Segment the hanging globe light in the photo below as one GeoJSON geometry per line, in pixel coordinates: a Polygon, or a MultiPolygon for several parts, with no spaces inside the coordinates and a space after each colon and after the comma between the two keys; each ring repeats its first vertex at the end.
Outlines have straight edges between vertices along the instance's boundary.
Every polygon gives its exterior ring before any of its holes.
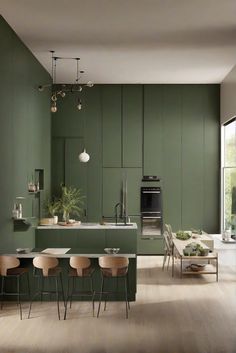
{"type": "Polygon", "coordinates": [[[79,154],[79,158],[80,162],[85,163],[87,163],[89,161],[90,157],[88,153],[87,153],[85,149],[84,149],[82,153],[79,154]]]}

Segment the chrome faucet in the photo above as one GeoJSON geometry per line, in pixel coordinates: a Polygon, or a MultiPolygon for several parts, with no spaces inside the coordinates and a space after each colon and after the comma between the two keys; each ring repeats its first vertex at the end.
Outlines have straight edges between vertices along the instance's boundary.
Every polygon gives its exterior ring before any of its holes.
{"type": "Polygon", "coordinates": [[[117,225],[118,221],[118,208],[120,205],[120,215],[119,217],[121,220],[122,218],[124,223],[126,226],[127,220],[126,212],[124,204],[119,202],[119,204],[118,202],[115,206],[115,220],[117,225]]]}

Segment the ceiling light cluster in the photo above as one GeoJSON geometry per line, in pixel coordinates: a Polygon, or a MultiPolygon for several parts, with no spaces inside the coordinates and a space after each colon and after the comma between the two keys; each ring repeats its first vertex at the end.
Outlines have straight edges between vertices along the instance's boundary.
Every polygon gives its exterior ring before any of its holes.
{"type": "MultiPolygon", "coordinates": [[[[52,91],[51,100],[51,112],[56,114],[57,110],[57,103],[58,99],[63,98],[70,93],[81,93],[84,87],[93,87],[93,83],[90,81],[85,84],[79,82],[84,72],[83,70],[79,70],[79,62],[80,58],[76,57],[77,58],[69,57],[62,57],[54,56],[54,51],[50,51],[52,55],[51,57],[52,63],[52,84],[47,84],[38,86],[39,91],[43,91],[46,87],[51,87],[52,91]],[[69,60],[67,59],[76,61],[76,78],[74,83],[68,84],[65,83],[61,84],[57,84],[56,80],[57,68],[57,61],[60,60],[69,60]]],[[[82,103],[81,99],[79,95],[77,95],[76,102],[76,106],[79,111],[82,109],[82,103]]]]}

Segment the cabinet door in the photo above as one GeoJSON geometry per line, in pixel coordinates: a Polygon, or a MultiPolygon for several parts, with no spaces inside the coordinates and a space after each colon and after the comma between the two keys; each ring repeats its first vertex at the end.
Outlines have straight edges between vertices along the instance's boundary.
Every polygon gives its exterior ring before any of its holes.
{"type": "Polygon", "coordinates": [[[81,194],[85,196],[83,208],[86,210],[86,206],[87,202],[86,203],[87,189],[87,164],[79,162],[78,156],[82,151],[84,147],[84,143],[83,139],[77,138],[67,138],[65,141],[65,182],[66,186],[72,186],[81,189],[81,194]]]}
{"type": "Polygon", "coordinates": [[[113,217],[115,216],[115,212],[114,208],[117,203],[121,202],[122,179],[122,169],[120,168],[103,168],[103,216],[108,217],[113,217]]]}
{"type": "Polygon", "coordinates": [[[163,93],[164,108],[163,109],[163,178],[162,182],[163,188],[163,214],[165,223],[171,224],[175,230],[181,229],[181,177],[182,173],[181,168],[181,125],[182,127],[181,118],[181,113],[182,109],[181,100],[181,87],[178,85],[165,85],[163,93]]]}
{"type": "Polygon", "coordinates": [[[142,119],[143,115],[143,85],[124,85],[122,91],[123,102],[122,107],[122,124],[123,146],[123,167],[142,167],[142,156],[143,136],[142,127],[143,123],[142,119]]]}
{"type": "Polygon", "coordinates": [[[144,88],[144,157],[144,175],[156,175],[162,178],[162,160],[163,156],[162,145],[162,121],[163,99],[163,85],[145,85],[144,88]]]}
{"type": "Polygon", "coordinates": [[[87,218],[89,222],[97,222],[101,219],[102,213],[102,127],[101,104],[101,94],[100,96],[101,86],[94,86],[91,90],[87,90],[86,99],[86,108],[85,112],[86,116],[86,139],[85,141],[87,150],[90,155],[90,159],[87,165],[87,196],[88,216],[87,218]]]}
{"type": "Polygon", "coordinates": [[[127,226],[127,230],[125,229],[120,230],[118,226],[117,228],[119,229],[106,230],[106,247],[110,247],[119,248],[121,253],[137,253],[137,230],[129,230],[127,226]]]}
{"type": "Polygon", "coordinates": [[[127,177],[127,215],[139,215],[140,213],[140,191],[142,176],[142,168],[126,168],[125,170],[127,177]]]}
{"type": "Polygon", "coordinates": [[[119,202],[123,202],[122,192],[123,188],[123,181],[127,178],[127,204],[126,202],[127,210],[127,215],[140,215],[140,188],[142,176],[142,168],[103,168],[103,215],[108,217],[115,216],[114,206],[119,202]]]}
{"type": "Polygon", "coordinates": [[[189,229],[193,228],[198,229],[203,227],[203,209],[204,189],[203,185],[204,175],[204,126],[203,93],[201,85],[185,85],[183,88],[183,103],[182,107],[183,111],[182,130],[182,229],[189,229]]]}
{"type": "Polygon", "coordinates": [[[61,193],[61,184],[65,184],[65,142],[64,138],[52,138],[51,162],[52,169],[51,171],[52,179],[51,183],[52,195],[58,196],[59,197],[61,193]]]}
{"type": "Polygon", "coordinates": [[[204,139],[205,143],[204,156],[204,204],[203,227],[206,230],[210,233],[219,233],[219,215],[220,197],[216,190],[219,190],[220,180],[219,170],[220,162],[220,90],[219,85],[206,85],[204,88],[204,107],[205,111],[204,130],[204,139]]]}
{"type": "Polygon", "coordinates": [[[121,143],[122,139],[121,134],[121,85],[104,85],[102,88],[102,105],[103,141],[103,167],[121,167],[121,143]]]}

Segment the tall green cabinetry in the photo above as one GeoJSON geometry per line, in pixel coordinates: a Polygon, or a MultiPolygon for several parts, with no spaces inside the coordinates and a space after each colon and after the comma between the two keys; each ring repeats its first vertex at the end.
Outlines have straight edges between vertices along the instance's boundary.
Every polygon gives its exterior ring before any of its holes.
{"type": "MultiPolygon", "coordinates": [[[[85,211],[87,221],[99,221],[102,216],[114,217],[114,205],[121,200],[122,179],[127,178],[128,194],[127,205],[128,213],[132,220],[140,224],[140,191],[142,175],[156,175],[160,177],[163,194],[163,210],[164,222],[171,224],[174,230],[192,228],[200,228],[210,232],[217,232],[219,228],[219,146],[220,142],[219,135],[220,128],[219,115],[219,85],[96,85],[83,93],[83,112],[78,112],[70,100],[58,106],[58,113],[53,116],[52,133],[52,188],[56,191],[59,181],[67,181],[68,169],[70,167],[70,182],[80,186],[86,196],[85,211]],[[86,165],[80,164],[76,157],[84,146],[92,158],[86,165]]],[[[141,240],[139,227],[138,253],[163,253],[163,240],[141,240]]]]}

